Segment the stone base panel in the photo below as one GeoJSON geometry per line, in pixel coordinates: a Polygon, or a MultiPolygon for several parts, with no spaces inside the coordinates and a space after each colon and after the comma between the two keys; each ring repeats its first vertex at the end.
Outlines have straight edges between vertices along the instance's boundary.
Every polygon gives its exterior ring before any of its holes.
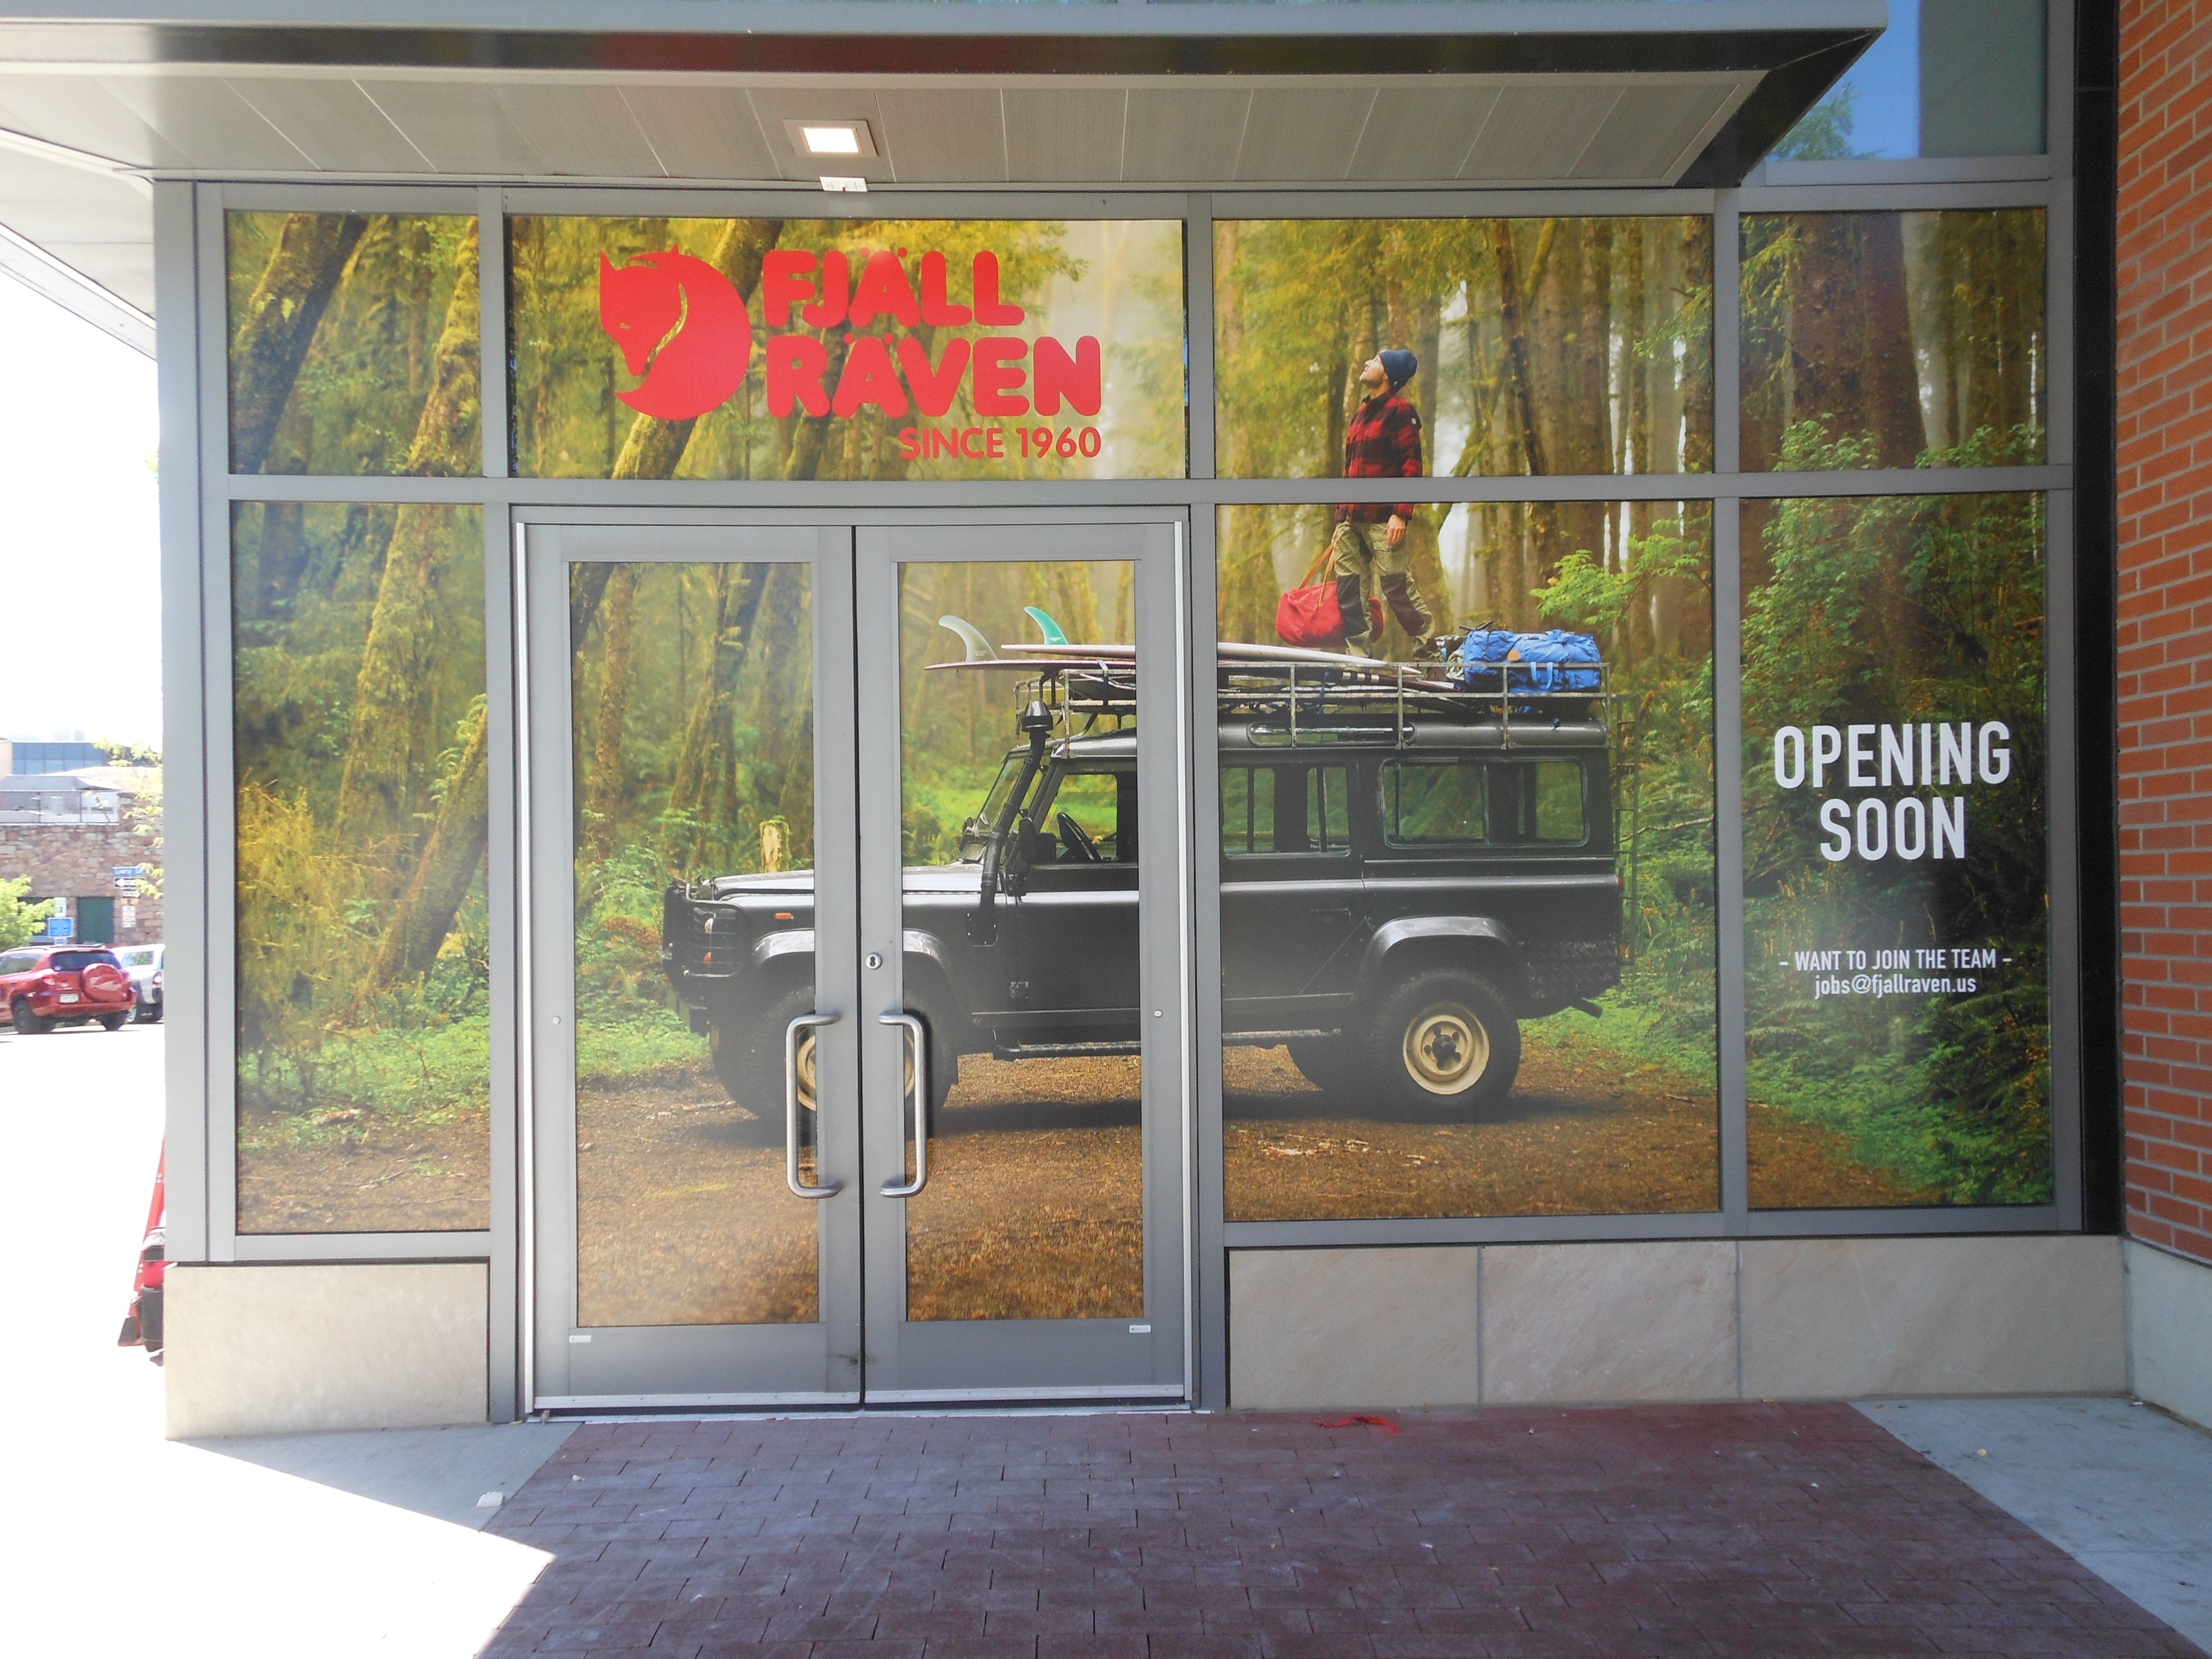
{"type": "Polygon", "coordinates": [[[482,1262],[211,1266],[170,1265],[165,1287],[167,1431],[170,1438],[482,1424],[488,1413],[488,1276],[482,1262]]]}
{"type": "Polygon", "coordinates": [[[2129,1239],[2124,1252],[2130,1392],[2187,1419],[2212,1429],[2212,1266],[2129,1239]]]}
{"type": "MultiPolygon", "coordinates": [[[[2118,1239],[2043,1237],[1662,1242],[1234,1251],[1230,1262],[1230,1383],[1234,1407],[1280,1409],[1971,1395],[2118,1393],[2128,1386],[2126,1314],[2118,1239]]],[[[2212,1344],[2212,1271],[2197,1328],[2212,1344]]]]}

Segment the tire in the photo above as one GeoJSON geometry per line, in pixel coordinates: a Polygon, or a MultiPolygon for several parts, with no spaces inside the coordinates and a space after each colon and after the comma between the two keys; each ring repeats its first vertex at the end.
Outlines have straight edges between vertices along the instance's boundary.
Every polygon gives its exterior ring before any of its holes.
{"type": "Polygon", "coordinates": [[[98,1024],[105,1030],[110,1032],[119,1031],[133,1018],[128,1012],[99,1016],[98,1024]]]}
{"type": "Polygon", "coordinates": [[[1522,1055],[1518,1023],[1493,984],[1479,975],[1455,969],[1433,969],[1414,975],[1382,998],[1369,1036],[1368,1054],[1376,1095],[1396,1109],[1418,1115],[1467,1119],[1502,1103],[1510,1094],[1522,1055]]]}
{"type": "Polygon", "coordinates": [[[52,1030],[56,1023],[54,1018],[36,1016],[27,999],[18,998],[12,1004],[11,1013],[14,1030],[20,1035],[25,1036],[46,1034],[52,1030]]]}
{"type": "Polygon", "coordinates": [[[1357,1099],[1364,1084],[1370,1076],[1357,1039],[1348,1036],[1332,1038],[1293,1039],[1286,1045],[1292,1060],[1301,1073],[1325,1096],[1346,1101],[1357,1099]]]}
{"type": "MultiPolygon", "coordinates": [[[[764,1009],[726,1012],[709,1027],[710,1045],[715,1074],[733,1101],[752,1113],[760,1130],[749,1139],[781,1143],[787,1131],[782,1046],[789,1022],[815,1008],[811,985],[794,985],[774,998],[764,1009]]],[[[801,1103],[808,1105],[806,1052],[811,1035],[801,1042],[801,1103]]]]}

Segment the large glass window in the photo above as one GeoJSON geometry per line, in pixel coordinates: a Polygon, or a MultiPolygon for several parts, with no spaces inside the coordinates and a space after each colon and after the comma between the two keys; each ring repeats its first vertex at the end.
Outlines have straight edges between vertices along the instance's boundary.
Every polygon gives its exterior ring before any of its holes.
{"type": "Polygon", "coordinates": [[[510,224],[514,461],[520,476],[597,478],[845,479],[1176,477],[1185,473],[1182,228],[1176,222],[708,220],[519,217],[510,224]]]}
{"type": "Polygon", "coordinates": [[[482,471],[479,406],[480,310],[477,221],[471,216],[243,211],[226,215],[229,343],[230,470],[237,473],[460,476],[482,471]]]}
{"type": "Polygon", "coordinates": [[[1384,524],[1364,540],[1329,507],[1229,507],[1220,513],[1221,900],[1228,1217],[1232,1220],[1700,1212],[1719,1205],[1710,512],[1699,503],[1419,506],[1393,548],[1384,524]],[[1368,668],[1343,656],[1342,606],[1370,600],[1368,668]]]}
{"type": "Polygon", "coordinates": [[[486,910],[487,781],[482,509],[473,506],[248,503],[233,510],[237,968],[237,1229],[244,1234],[479,1229],[489,1225],[489,921],[486,910]]]}
{"type": "Polygon", "coordinates": [[[1890,0],[1887,29],[1773,152],[1784,161],[1826,161],[2041,154],[2045,149],[2045,8],[2042,0],[1890,0]]]}
{"type": "Polygon", "coordinates": [[[1704,218],[1573,218],[1222,222],[1214,229],[1218,471],[1226,477],[1317,477],[1358,471],[1389,476],[1681,472],[1711,468],[1711,222],[1704,218]],[[1395,425],[1384,446],[1368,430],[1394,392],[1418,416],[1417,451],[1395,425]],[[1391,370],[1411,364],[1411,379],[1395,380],[1391,370]]]}
{"type": "Polygon", "coordinates": [[[2036,495],[1994,495],[1751,502],[1744,507],[1743,741],[1751,1203],[1756,1207],[2049,1203],[2052,1198],[2043,501],[2036,495]]]}
{"type": "Polygon", "coordinates": [[[1748,471],[2032,464],[2044,459],[2049,367],[2045,318],[2045,215],[2039,209],[1748,216],[1743,221],[1742,463],[1748,471]]]}

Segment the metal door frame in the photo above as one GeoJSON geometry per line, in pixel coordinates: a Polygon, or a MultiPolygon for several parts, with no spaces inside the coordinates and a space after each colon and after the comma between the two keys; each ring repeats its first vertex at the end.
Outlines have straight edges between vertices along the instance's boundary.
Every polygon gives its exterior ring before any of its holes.
{"type": "MultiPolygon", "coordinates": [[[[515,507],[510,515],[518,738],[515,842],[520,942],[517,1310],[525,1413],[635,1408],[904,1408],[927,1402],[1117,1401],[1185,1401],[1196,1397],[1199,1077],[1195,1046],[1196,871],[1188,684],[1180,668],[1189,654],[1190,508],[1179,501],[1151,507],[867,509],[861,507],[787,510],[515,507]],[[570,939],[569,890],[545,865],[564,870],[571,784],[565,629],[552,629],[553,601],[532,595],[532,562],[564,563],[562,531],[634,532],[647,544],[624,560],[682,562],[754,557],[713,540],[764,530],[810,530],[845,542],[844,589],[835,606],[819,588],[814,597],[817,678],[817,870],[829,863],[833,820],[824,791],[830,779],[849,775],[859,790],[867,743],[854,668],[865,612],[853,586],[870,532],[1084,526],[1149,526],[1160,539],[1139,555],[1133,612],[1139,638],[1172,643],[1147,683],[1146,707],[1172,734],[1172,753],[1160,766],[1176,782],[1170,798],[1139,805],[1147,835],[1176,848],[1173,870],[1141,890],[1164,890],[1143,947],[1149,986],[1159,985],[1162,1035],[1146,1047],[1146,1309],[1155,1350],[1173,1335],[1173,1382],[866,1389],[839,1390],[568,1393],[544,1387],[540,1328],[547,1296],[564,1293],[573,1312],[576,1237],[573,1148],[539,1147],[540,1104],[574,1115],[573,1055],[549,1069],[540,1047],[558,1054],[551,1002],[566,1014],[574,961],[555,959],[570,939]],[[566,1278],[543,1283],[546,1248],[566,1255],[566,1278]],[[844,677],[830,674],[830,639],[842,622],[844,677]],[[842,760],[830,756],[836,712],[853,737],[842,760]],[[553,778],[532,763],[541,745],[564,765],[553,778]],[[1173,1169],[1154,1169],[1157,1151],[1172,1152],[1173,1169]],[[542,633],[559,641],[551,651],[532,651],[542,633]],[[1154,1089],[1175,1091],[1155,1108],[1154,1089]]],[[[1002,1322],[1025,1328],[968,1346],[1008,1353],[1086,1322],[1002,1322]]],[[[831,1000],[827,951],[817,952],[817,985],[837,1012],[871,1017],[855,983],[831,1000]]],[[[857,801],[844,814],[853,841],[841,854],[848,868],[863,870],[865,805],[857,801]]],[[[863,1138],[859,1173],[877,1182],[889,1169],[882,1137],[863,1138]]],[[[865,1228],[824,1225],[823,1312],[830,1316],[830,1244],[841,1231],[866,1249],[865,1228]]],[[[1009,562],[1037,555],[950,547],[942,558],[1009,562]]],[[[824,1033],[857,1051],[865,1019],[848,1016],[824,1033]]],[[[842,972],[856,981],[860,947],[856,914],[842,972]]],[[[854,1308],[853,1354],[866,1339],[863,1290],[854,1308]]],[[[714,1332],[823,1331],[827,1327],[696,1327],[714,1332]]],[[[860,1202],[859,1183],[852,1181],[831,1205],[860,1202]]],[[[817,930],[823,927],[825,888],[817,883],[817,930]]],[[[896,605],[890,609],[891,658],[896,662],[896,605]]],[[[817,571],[837,563],[817,550],[817,571]]],[[[855,1290],[866,1281],[854,1261],[855,1290]]]]}
{"type": "Polygon", "coordinates": [[[1172,864],[1139,853],[1139,896],[1148,922],[1139,933],[1143,1003],[1154,1012],[1143,1024],[1145,1311],[1139,1319],[908,1322],[903,1316],[908,1242],[879,1187],[908,1178],[899,1113],[899,1038],[877,1026],[878,1012],[902,1012],[900,675],[879,672],[858,696],[862,947],[884,955],[887,982],[879,989],[863,973],[864,1133],[866,1400],[871,1405],[1066,1400],[1187,1400],[1192,1396],[1191,1257],[1195,1084],[1190,939],[1194,872],[1182,673],[1184,525],[1178,515],[1066,514],[859,516],[855,544],[859,664],[900,662],[899,568],[905,564],[1127,561],[1135,565],[1132,616],[1140,659],[1154,664],[1139,680],[1139,775],[1173,789],[1139,787],[1139,848],[1174,846],[1172,864]],[[1051,546],[1024,548],[992,532],[1059,531],[1051,546]]]}
{"type": "MultiPolygon", "coordinates": [[[[520,1003],[523,1040],[521,1186],[526,1200],[519,1291],[528,1409],[601,1409],[635,1405],[691,1407],[849,1406],[857,1403],[860,1307],[856,1184],[817,1205],[817,1321],[808,1324],[582,1328],[574,1324],[580,1233],[575,1187],[573,887],[563,877],[573,863],[573,734],[566,572],[570,562],[593,556],[632,563],[781,562],[811,572],[817,862],[848,864],[857,857],[848,769],[823,763],[851,751],[853,726],[851,528],[830,519],[804,524],[577,522],[573,519],[515,526],[522,812],[518,836],[525,965],[520,1003]],[[707,1385],[663,1389],[580,1386],[576,1370],[621,1373],[641,1365],[670,1380],[707,1385]],[[734,1390],[711,1386],[719,1373],[740,1365],[782,1386],[734,1390]],[[840,1364],[851,1365],[855,1386],[834,1388],[840,1364]],[[561,572],[552,592],[532,585],[561,572]],[[564,1125],[562,1139],[538,1131],[564,1125]],[[556,763],[532,768],[533,754],[556,763]]],[[[843,1012],[854,1007],[855,908],[850,890],[817,887],[817,1008],[843,1012]]],[[[858,1043],[850,1018],[820,1032],[821,1064],[857,1079],[858,1043]]],[[[822,1113],[823,1162],[857,1165],[858,1146],[839,1146],[858,1125],[822,1113]]]]}

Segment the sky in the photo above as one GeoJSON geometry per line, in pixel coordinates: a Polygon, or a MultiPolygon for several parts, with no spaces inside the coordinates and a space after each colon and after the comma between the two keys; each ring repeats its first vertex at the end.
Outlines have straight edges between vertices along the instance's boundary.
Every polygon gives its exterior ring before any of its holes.
{"type": "Polygon", "coordinates": [[[1917,157],[1919,151],[1919,0],[1890,0],[1888,25],[1884,33],[1854,65],[1844,79],[1853,89],[1852,148],[1860,155],[1891,159],[1917,157]]]}
{"type": "Polygon", "coordinates": [[[14,280],[0,278],[0,737],[44,738],[76,733],[158,747],[161,733],[159,548],[155,460],[159,434],[154,362],[14,280]]]}

